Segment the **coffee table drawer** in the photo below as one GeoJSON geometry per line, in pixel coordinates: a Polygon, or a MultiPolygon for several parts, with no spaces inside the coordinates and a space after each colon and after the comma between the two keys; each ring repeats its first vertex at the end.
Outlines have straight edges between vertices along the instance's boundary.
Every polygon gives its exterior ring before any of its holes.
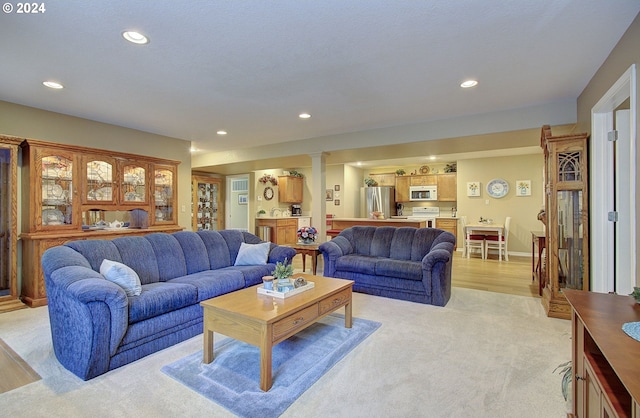
{"type": "Polygon", "coordinates": [[[318,317],[318,305],[314,304],[277,322],[273,326],[273,341],[277,340],[292,331],[312,321],[318,317]]]}
{"type": "Polygon", "coordinates": [[[325,299],[319,302],[319,315],[332,311],[339,307],[348,303],[351,299],[352,294],[351,289],[346,289],[325,299]]]}

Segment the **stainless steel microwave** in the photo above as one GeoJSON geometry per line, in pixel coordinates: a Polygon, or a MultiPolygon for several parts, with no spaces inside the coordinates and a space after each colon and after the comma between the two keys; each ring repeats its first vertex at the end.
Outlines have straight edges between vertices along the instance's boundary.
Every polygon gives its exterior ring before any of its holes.
{"type": "Polygon", "coordinates": [[[410,192],[410,201],[437,201],[437,186],[432,185],[430,186],[410,186],[409,190],[410,192]]]}

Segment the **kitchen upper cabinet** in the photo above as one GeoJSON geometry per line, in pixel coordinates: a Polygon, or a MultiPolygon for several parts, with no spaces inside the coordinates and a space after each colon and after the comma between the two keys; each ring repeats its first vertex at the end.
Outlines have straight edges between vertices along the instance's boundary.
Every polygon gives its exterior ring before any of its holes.
{"type": "Polygon", "coordinates": [[[395,190],[396,202],[410,202],[410,195],[409,191],[411,176],[397,176],[395,179],[395,190]]]}
{"type": "Polygon", "coordinates": [[[278,176],[278,198],[280,203],[302,203],[303,199],[303,188],[304,178],[296,176],[278,176]]]}
{"type": "Polygon", "coordinates": [[[449,201],[453,202],[457,201],[457,174],[455,173],[437,174],[438,197],[438,201],[449,201]]]}
{"type": "Polygon", "coordinates": [[[438,180],[437,179],[438,175],[434,174],[430,175],[418,175],[410,176],[410,186],[420,186],[437,185],[438,180]]]}
{"type": "Polygon", "coordinates": [[[395,173],[385,173],[381,174],[370,174],[369,177],[374,180],[378,183],[378,186],[395,186],[396,184],[396,177],[395,173]]]}

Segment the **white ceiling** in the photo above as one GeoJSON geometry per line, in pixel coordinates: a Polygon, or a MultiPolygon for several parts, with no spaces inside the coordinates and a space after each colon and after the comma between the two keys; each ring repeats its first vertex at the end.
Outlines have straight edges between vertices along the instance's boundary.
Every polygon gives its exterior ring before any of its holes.
{"type": "Polygon", "coordinates": [[[0,100],[188,140],[204,151],[221,151],[525,107],[576,99],[640,10],[639,0],[288,0],[155,0],[56,1],[47,1],[44,14],[0,13],[0,100]],[[123,41],[122,31],[136,29],[150,37],[150,44],[141,47],[123,41]],[[479,86],[464,91],[458,85],[467,78],[479,79],[479,86]],[[65,85],[64,90],[49,90],[40,83],[52,79],[65,85]],[[306,110],[313,118],[302,121],[296,116],[306,110]],[[220,128],[230,132],[225,138],[215,135],[220,128]]]}

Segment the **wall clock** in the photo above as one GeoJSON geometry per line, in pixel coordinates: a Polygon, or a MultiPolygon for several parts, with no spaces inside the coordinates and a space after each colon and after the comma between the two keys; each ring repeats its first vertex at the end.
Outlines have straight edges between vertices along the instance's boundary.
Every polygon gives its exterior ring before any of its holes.
{"type": "Polygon", "coordinates": [[[265,199],[268,200],[272,200],[274,196],[274,192],[272,188],[273,187],[266,187],[263,194],[265,199]]]}
{"type": "Polygon", "coordinates": [[[491,197],[496,198],[501,198],[507,195],[509,189],[509,185],[505,180],[501,179],[494,179],[489,181],[487,185],[487,192],[491,197]]]}

